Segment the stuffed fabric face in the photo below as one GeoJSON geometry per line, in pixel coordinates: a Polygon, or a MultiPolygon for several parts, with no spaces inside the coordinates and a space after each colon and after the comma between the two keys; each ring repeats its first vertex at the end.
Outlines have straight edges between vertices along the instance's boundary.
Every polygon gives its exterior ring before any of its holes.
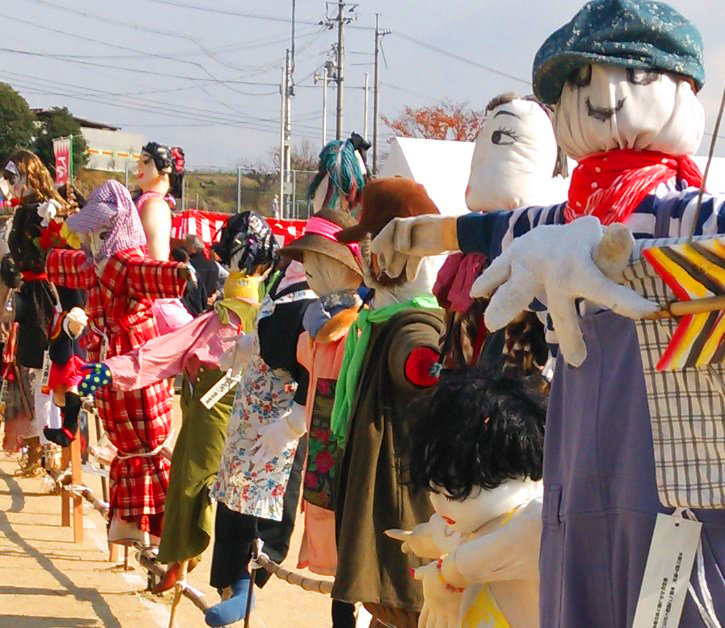
{"type": "MultiPolygon", "coordinates": [[[[313,213],[317,213],[323,209],[333,209],[338,208],[347,211],[355,209],[349,206],[348,202],[344,195],[338,193],[336,203],[330,202],[334,195],[329,187],[335,185],[329,174],[326,174],[315,190],[313,198],[313,213]]],[[[366,173],[366,165],[358,150],[354,150],[354,156],[356,165],[361,173],[366,173]]]]}
{"type": "Polygon", "coordinates": [[[457,499],[450,497],[442,487],[431,486],[430,501],[436,513],[441,516],[452,529],[462,535],[466,535],[474,532],[490,521],[510,512],[522,503],[522,495],[527,495],[534,490],[536,483],[527,479],[505,481],[496,488],[489,490],[474,486],[469,496],[464,499],[457,499]]]}
{"type": "Polygon", "coordinates": [[[361,276],[346,265],[329,256],[307,250],[303,253],[304,258],[303,262],[309,288],[321,297],[345,291],[354,291],[360,286],[361,276]]]}
{"type": "Polygon", "coordinates": [[[470,176],[466,192],[466,203],[470,211],[489,211],[501,209],[512,209],[536,202],[541,195],[541,191],[549,186],[557,161],[557,145],[549,116],[540,104],[532,100],[516,98],[507,101],[504,96],[492,101],[477,138],[472,159],[470,176]],[[498,100],[503,101],[498,105],[493,104],[498,100]]]}
{"type": "Polygon", "coordinates": [[[572,74],[564,85],[560,99],[555,109],[554,124],[557,140],[569,157],[578,160],[590,155],[614,149],[628,149],[658,151],[675,156],[694,154],[700,144],[704,128],[704,111],[695,94],[690,80],[673,74],[602,64],[592,64],[580,68],[572,74]]]}

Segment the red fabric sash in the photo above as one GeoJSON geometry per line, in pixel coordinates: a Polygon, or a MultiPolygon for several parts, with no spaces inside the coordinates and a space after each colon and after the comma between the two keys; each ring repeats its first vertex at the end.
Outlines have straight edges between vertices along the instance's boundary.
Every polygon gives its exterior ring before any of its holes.
{"type": "Polygon", "coordinates": [[[28,281],[47,280],[47,276],[45,272],[21,271],[21,275],[24,281],[28,281]]]}
{"type": "Polygon", "coordinates": [[[564,215],[567,223],[580,216],[591,215],[598,217],[601,223],[605,225],[625,221],[641,202],[656,186],[673,178],[686,181],[691,186],[699,187],[702,183],[702,174],[693,160],[686,156],[675,157],[658,152],[627,149],[618,149],[590,156],[580,161],[572,174],[567,205],[564,215]]]}

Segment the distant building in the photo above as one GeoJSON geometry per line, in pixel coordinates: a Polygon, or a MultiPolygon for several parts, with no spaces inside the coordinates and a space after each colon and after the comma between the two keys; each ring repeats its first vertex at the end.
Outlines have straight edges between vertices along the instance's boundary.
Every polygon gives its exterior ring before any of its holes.
{"type": "MultiPolygon", "coordinates": [[[[74,116],[75,120],[80,124],[82,133],[87,143],[89,160],[86,166],[87,169],[114,172],[125,172],[127,163],[129,172],[135,172],[135,163],[139,156],[141,148],[146,142],[142,134],[124,132],[119,127],[88,120],[74,116]]],[[[34,109],[35,116],[41,124],[47,119],[51,112],[50,110],[34,109]]]]}

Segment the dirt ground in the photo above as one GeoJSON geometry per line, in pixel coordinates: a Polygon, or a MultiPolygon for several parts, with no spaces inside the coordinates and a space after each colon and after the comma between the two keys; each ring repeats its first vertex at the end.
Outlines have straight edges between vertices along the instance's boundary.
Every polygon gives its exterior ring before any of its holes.
{"type": "MultiPolygon", "coordinates": [[[[145,593],[145,575],[133,558],[128,559],[132,571],[124,572],[123,566],[109,563],[103,521],[100,515],[86,503],[84,514],[84,543],[74,545],[72,530],[61,526],[59,497],[49,493],[49,481],[41,478],[28,479],[12,477],[18,465],[14,456],[0,452],[0,628],[50,628],[95,626],[141,628],[167,625],[172,593],[159,597],[145,593]]],[[[329,598],[316,593],[305,592],[273,577],[264,589],[258,591],[251,625],[256,628],[316,628],[330,626],[329,598]]],[[[205,594],[205,601],[210,605],[218,601],[218,595],[208,584],[210,553],[208,549],[202,564],[187,577],[190,584],[205,594]]],[[[184,598],[181,603],[177,626],[181,628],[193,628],[205,626],[201,612],[184,598]]],[[[293,569],[301,538],[301,526],[297,526],[286,566],[293,569]]],[[[99,477],[84,475],[84,481],[98,497],[102,494],[99,477]]]]}

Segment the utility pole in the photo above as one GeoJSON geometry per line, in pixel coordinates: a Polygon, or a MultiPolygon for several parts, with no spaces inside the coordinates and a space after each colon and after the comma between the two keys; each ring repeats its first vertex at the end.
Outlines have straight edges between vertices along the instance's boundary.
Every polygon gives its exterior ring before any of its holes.
{"type": "Polygon", "coordinates": [[[324,147],[327,143],[327,116],[328,112],[327,97],[328,82],[330,77],[329,66],[332,63],[328,61],[323,67],[322,74],[315,74],[313,80],[315,84],[322,80],[323,87],[322,106],[322,146],[324,147]]]}
{"type": "Polygon", "coordinates": [[[238,166],[237,169],[237,213],[240,213],[241,209],[241,172],[242,168],[238,166]]]}
{"type": "Polygon", "coordinates": [[[382,37],[391,33],[388,29],[381,30],[379,27],[379,14],[376,14],[375,38],[374,55],[374,100],[373,123],[373,174],[377,174],[378,155],[379,151],[378,146],[378,133],[380,106],[380,87],[379,56],[382,37]]]}
{"type": "Polygon", "coordinates": [[[341,140],[343,132],[343,107],[344,91],[343,87],[344,73],[344,27],[345,21],[343,14],[345,4],[343,0],[339,0],[338,5],[338,15],[337,19],[338,29],[337,62],[337,99],[336,122],[336,139],[341,140]]]}
{"type": "Polygon", "coordinates": [[[368,103],[369,81],[369,73],[365,71],[364,76],[364,106],[363,111],[364,115],[363,130],[363,138],[366,139],[368,138],[368,103]]]}
{"type": "Polygon", "coordinates": [[[282,76],[280,85],[281,103],[280,130],[279,174],[280,187],[279,194],[279,201],[280,213],[283,214],[284,208],[284,192],[285,170],[285,130],[287,99],[287,65],[286,61],[282,71],[282,76]]]}

